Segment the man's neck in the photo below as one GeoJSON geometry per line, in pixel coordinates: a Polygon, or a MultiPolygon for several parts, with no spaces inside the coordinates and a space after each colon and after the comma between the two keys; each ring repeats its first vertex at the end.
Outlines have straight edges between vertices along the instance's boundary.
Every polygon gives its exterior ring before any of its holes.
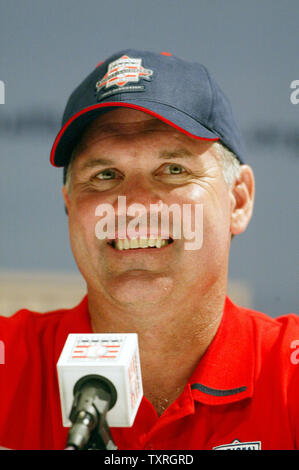
{"type": "Polygon", "coordinates": [[[93,333],[137,333],[139,346],[144,394],[152,403],[158,414],[162,413],[167,406],[179,395],[214,337],[220,323],[222,316],[225,299],[225,292],[220,295],[217,289],[218,295],[202,297],[197,302],[186,299],[183,305],[168,305],[168,309],[165,309],[165,305],[155,306],[153,310],[144,311],[138,315],[132,309],[118,308],[113,305],[108,306],[105,301],[92,292],[88,292],[89,308],[93,333]]]}

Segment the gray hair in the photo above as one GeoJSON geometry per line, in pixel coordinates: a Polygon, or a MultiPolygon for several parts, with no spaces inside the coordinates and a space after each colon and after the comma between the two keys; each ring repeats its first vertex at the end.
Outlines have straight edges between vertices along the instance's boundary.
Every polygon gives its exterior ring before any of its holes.
{"type": "Polygon", "coordinates": [[[222,167],[223,175],[228,187],[232,187],[235,180],[239,178],[241,169],[241,163],[236,155],[220,142],[215,142],[213,146],[216,150],[216,153],[220,161],[222,167]]]}
{"type": "MultiPolygon", "coordinates": [[[[215,142],[213,145],[222,167],[223,175],[228,187],[232,187],[234,181],[238,178],[240,174],[241,164],[239,160],[236,155],[220,142],[215,142]]],[[[73,163],[77,155],[78,151],[77,145],[73,150],[66,170],[65,177],[65,185],[69,195],[71,190],[71,185],[72,171],[73,163]]]]}

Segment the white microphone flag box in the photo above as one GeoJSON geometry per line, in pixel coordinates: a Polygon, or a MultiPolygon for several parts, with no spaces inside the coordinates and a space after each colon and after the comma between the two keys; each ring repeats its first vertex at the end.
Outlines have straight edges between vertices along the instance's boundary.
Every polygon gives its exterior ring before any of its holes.
{"type": "Polygon", "coordinates": [[[95,374],[103,376],[111,381],[117,390],[117,400],[115,405],[107,414],[107,422],[109,427],[131,427],[134,422],[143,394],[137,333],[128,334],[69,334],[57,364],[58,379],[62,412],[63,426],[70,427],[72,424],[69,418],[74,398],[73,392],[76,382],[81,378],[90,374],[95,374]]]}

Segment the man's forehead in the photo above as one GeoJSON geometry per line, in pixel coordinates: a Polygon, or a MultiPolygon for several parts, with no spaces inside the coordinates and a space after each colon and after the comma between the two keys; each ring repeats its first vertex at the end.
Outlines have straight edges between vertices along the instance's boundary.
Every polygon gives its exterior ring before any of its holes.
{"type": "Polygon", "coordinates": [[[139,111],[126,108],[118,108],[102,115],[93,121],[89,126],[81,138],[75,149],[74,156],[78,162],[78,156],[83,158],[92,157],[95,149],[97,154],[99,149],[98,144],[102,145],[107,142],[110,146],[111,138],[118,146],[118,137],[120,139],[132,136],[150,136],[150,134],[155,132],[160,134],[152,138],[154,143],[160,142],[161,148],[159,152],[162,159],[167,152],[167,157],[177,158],[191,156],[191,154],[199,154],[203,153],[212,147],[214,142],[207,142],[203,140],[199,140],[188,136],[159,119],[144,112],[139,111]]]}
{"type": "Polygon", "coordinates": [[[116,109],[108,112],[100,116],[91,123],[83,135],[82,140],[86,141],[88,139],[101,136],[110,136],[123,134],[144,133],[148,132],[161,131],[169,132],[180,135],[181,133],[161,120],[144,112],[136,110],[124,108],[116,109]]]}

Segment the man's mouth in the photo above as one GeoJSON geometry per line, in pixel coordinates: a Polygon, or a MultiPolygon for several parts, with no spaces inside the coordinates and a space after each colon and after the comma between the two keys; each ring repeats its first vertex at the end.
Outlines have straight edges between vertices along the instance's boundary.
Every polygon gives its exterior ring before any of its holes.
{"type": "Polygon", "coordinates": [[[174,242],[171,238],[167,239],[164,239],[160,237],[155,238],[143,238],[121,239],[111,240],[107,243],[113,248],[117,250],[126,250],[143,249],[154,248],[158,249],[163,248],[174,242]]]}

